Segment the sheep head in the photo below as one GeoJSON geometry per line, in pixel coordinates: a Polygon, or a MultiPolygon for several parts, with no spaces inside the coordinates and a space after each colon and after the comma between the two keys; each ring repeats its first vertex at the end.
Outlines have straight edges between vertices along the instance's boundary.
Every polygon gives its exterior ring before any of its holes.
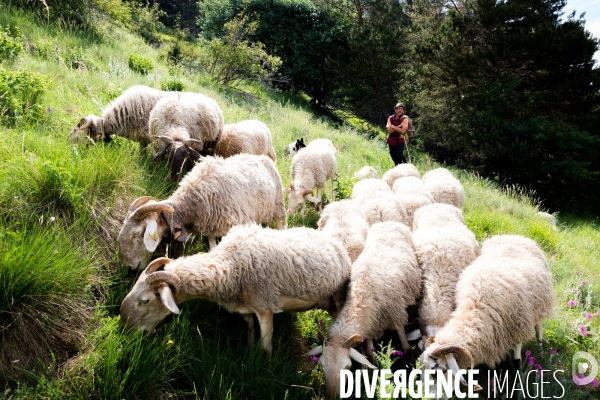
{"type": "Polygon", "coordinates": [[[111,138],[106,136],[104,130],[104,124],[102,118],[96,116],[92,114],[83,118],[82,118],[69,134],[67,138],[68,142],[82,142],[91,144],[100,139],[107,141],[111,138]]]}
{"type": "Polygon", "coordinates": [[[135,200],[131,205],[117,240],[119,246],[121,263],[133,270],[139,270],[147,259],[156,248],[160,242],[163,236],[169,229],[167,222],[161,217],[161,212],[174,213],[174,209],[170,206],[166,204],[157,202],[156,199],[149,196],[145,196],[135,200]]]}
{"type": "Polygon", "coordinates": [[[165,146],[153,145],[153,158],[156,159],[161,157],[166,154],[167,154],[171,164],[171,169],[170,180],[174,182],[179,181],[184,172],[187,168],[188,161],[192,163],[192,164],[201,158],[199,151],[202,151],[203,142],[193,139],[181,140],[175,140],[168,136],[158,136],[154,142],[155,143],[163,143],[165,146]]]}
{"type": "MultiPolygon", "coordinates": [[[[448,344],[440,345],[435,342],[435,337],[430,337],[425,344],[425,350],[420,357],[425,369],[446,371],[451,370],[454,376],[462,369],[474,368],[475,364],[472,356],[469,350],[463,346],[455,344],[448,344]]],[[[461,384],[467,385],[466,381],[461,375],[460,380],[461,384]]],[[[477,391],[483,389],[477,384],[474,389],[477,391]]]]}
{"type": "Polygon", "coordinates": [[[150,331],[163,319],[171,313],[180,313],[176,303],[176,299],[181,287],[181,280],[175,273],[168,271],[157,271],[164,265],[168,264],[171,260],[167,258],[159,258],[150,263],[142,273],[130,293],[126,296],[121,305],[120,310],[121,318],[128,328],[143,331],[150,331]]]}
{"type": "Polygon", "coordinates": [[[370,368],[375,369],[376,367],[372,364],[361,354],[353,347],[361,343],[361,334],[356,334],[347,339],[340,336],[335,336],[327,342],[320,346],[315,347],[303,356],[320,356],[319,361],[322,367],[325,377],[327,399],[335,399],[339,395],[340,373],[341,369],[347,369],[351,368],[352,360],[360,363],[370,368]]]}
{"type": "Polygon", "coordinates": [[[320,202],[321,200],[313,195],[313,190],[311,189],[305,190],[295,189],[293,183],[290,188],[284,189],[284,193],[289,193],[288,200],[288,213],[292,213],[296,211],[306,201],[312,202],[316,204],[320,202]]]}

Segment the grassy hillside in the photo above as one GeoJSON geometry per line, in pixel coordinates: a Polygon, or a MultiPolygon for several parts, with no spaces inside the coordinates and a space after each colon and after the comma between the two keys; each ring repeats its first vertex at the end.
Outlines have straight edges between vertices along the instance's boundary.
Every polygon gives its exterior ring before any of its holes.
{"type": "MultiPolygon", "coordinates": [[[[140,38],[118,28],[112,28],[110,36],[100,38],[63,25],[38,22],[0,2],[0,27],[10,39],[22,46],[0,64],[0,83],[18,81],[23,89],[0,92],[0,222],[0,399],[45,399],[199,398],[204,399],[310,399],[324,396],[323,377],[314,362],[300,357],[332,321],[324,312],[276,315],[273,358],[269,361],[257,346],[246,350],[246,329],[242,319],[204,301],[183,303],[181,315],[168,317],[151,337],[124,332],[117,309],[134,281],[119,264],[115,240],[130,203],[142,194],[165,199],[176,187],[168,181],[168,167],[139,152],[138,144],[120,138],[112,144],[86,147],[66,143],[66,136],[80,118],[92,113],[99,115],[106,104],[135,83],[159,88],[176,80],[188,90],[213,96],[223,110],[226,122],[258,118],[270,126],[278,158],[277,165],[285,184],[289,184],[290,158],[283,155],[283,147],[296,138],[330,138],[338,149],[339,193],[348,196],[352,183],[352,173],[365,165],[373,165],[381,174],[393,166],[381,136],[375,140],[348,126],[341,126],[313,113],[303,99],[249,84],[235,90],[211,84],[209,76],[166,65],[161,49],[150,48],[140,38]],[[151,58],[154,67],[148,75],[133,72],[127,65],[131,54],[151,58]],[[6,103],[9,98],[21,103],[6,103]]],[[[594,289],[600,287],[600,230],[597,222],[559,215],[558,231],[536,215],[537,203],[517,189],[501,193],[494,184],[464,171],[453,170],[465,187],[467,198],[464,213],[467,224],[480,241],[499,233],[518,233],[535,239],[548,254],[558,300],[555,318],[546,322],[543,350],[532,342],[524,346],[545,369],[564,369],[565,398],[597,398],[600,393],[593,384],[578,389],[571,379],[571,358],[575,351],[588,351],[600,359],[600,297],[594,289]]],[[[410,153],[421,173],[437,167],[426,155],[410,153]]],[[[317,214],[310,210],[304,219],[295,215],[288,224],[316,226],[317,214]]],[[[187,251],[202,251],[201,243],[187,251]]],[[[391,356],[385,352],[380,355],[389,362],[391,356]]]]}

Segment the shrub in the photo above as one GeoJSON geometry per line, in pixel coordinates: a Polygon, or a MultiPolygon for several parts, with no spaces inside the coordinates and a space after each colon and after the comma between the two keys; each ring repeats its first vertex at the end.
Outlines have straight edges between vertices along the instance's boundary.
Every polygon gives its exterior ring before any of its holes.
{"type": "Polygon", "coordinates": [[[2,29],[0,26],[0,59],[5,60],[11,59],[15,57],[19,54],[23,52],[23,45],[22,41],[18,39],[11,36],[8,28],[2,29]]]}
{"type": "Polygon", "coordinates": [[[25,71],[8,71],[0,68],[0,125],[13,125],[20,122],[36,121],[40,117],[42,109],[40,102],[43,93],[46,88],[46,78],[42,75],[38,73],[25,71]]]}
{"type": "Polygon", "coordinates": [[[152,71],[154,67],[152,61],[152,60],[136,54],[131,54],[129,57],[128,65],[131,70],[137,73],[144,75],[148,75],[148,73],[152,71]]]}
{"type": "Polygon", "coordinates": [[[93,57],[89,53],[81,47],[75,47],[68,50],[65,55],[65,62],[67,66],[73,69],[78,70],[93,70],[97,69],[93,57]]]}
{"type": "Polygon", "coordinates": [[[161,83],[161,90],[168,91],[184,91],[185,87],[184,83],[174,78],[161,83]]]}
{"type": "Polygon", "coordinates": [[[35,54],[42,59],[49,60],[58,61],[61,59],[60,54],[60,47],[53,42],[49,39],[45,37],[38,39],[34,44],[33,49],[34,54],[35,54]]]}

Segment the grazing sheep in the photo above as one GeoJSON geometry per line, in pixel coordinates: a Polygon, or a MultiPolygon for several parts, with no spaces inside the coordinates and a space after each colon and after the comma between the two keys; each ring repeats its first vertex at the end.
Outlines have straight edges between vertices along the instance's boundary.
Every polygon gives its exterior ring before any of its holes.
{"type": "Polygon", "coordinates": [[[285,152],[290,155],[293,156],[301,149],[306,147],[302,138],[299,139],[291,143],[285,147],[285,152]]]}
{"type": "Polygon", "coordinates": [[[444,168],[439,168],[430,171],[423,175],[422,179],[426,190],[431,194],[435,202],[450,204],[461,209],[464,205],[465,199],[465,193],[463,187],[450,171],[444,168]]]}
{"type": "Polygon", "coordinates": [[[459,218],[446,219],[447,215],[455,216],[462,213],[460,209],[446,204],[436,203],[420,208],[414,215],[414,224],[419,227],[413,230],[413,239],[418,262],[422,272],[422,298],[419,305],[419,314],[428,335],[422,338],[422,343],[435,334],[448,320],[455,307],[455,287],[461,273],[479,254],[479,245],[474,235],[459,218]],[[443,226],[437,221],[445,220],[443,226]]]}
{"type": "Polygon", "coordinates": [[[234,124],[226,124],[220,139],[216,144],[214,150],[215,155],[226,158],[236,154],[242,154],[240,153],[259,155],[266,155],[276,162],[276,154],[272,144],[272,138],[270,130],[263,122],[256,120],[245,120],[234,124]]]}
{"type": "Polygon", "coordinates": [[[412,227],[413,223],[414,213],[420,208],[429,204],[432,204],[433,202],[430,197],[428,197],[422,194],[414,193],[410,193],[408,194],[396,194],[396,198],[398,202],[402,205],[406,213],[407,217],[407,226],[412,227]]]}
{"type": "Polygon", "coordinates": [[[365,179],[368,178],[379,179],[378,174],[376,170],[371,166],[364,166],[358,171],[353,174],[353,177],[359,180],[365,179]]]}
{"type": "Polygon", "coordinates": [[[396,166],[392,169],[388,170],[382,177],[382,180],[387,183],[390,188],[392,188],[394,183],[397,179],[409,176],[420,178],[421,176],[417,168],[412,164],[404,163],[396,166]]]}
{"type": "Polygon", "coordinates": [[[148,131],[148,125],[150,113],[158,101],[166,97],[174,98],[178,93],[162,91],[142,85],[136,85],[128,89],[120,96],[111,102],[104,110],[101,118],[92,114],[81,119],[77,125],[68,136],[68,141],[79,140],[83,137],[88,137],[93,142],[99,139],[109,142],[112,134],[128,138],[141,143],[143,150],[151,141],[148,131]]]}
{"type": "Polygon", "coordinates": [[[332,298],[341,307],[350,273],[350,260],[340,243],[325,233],[302,227],[279,231],[254,225],[233,227],[217,246],[209,252],[171,260],[162,257],[149,264],[121,305],[121,315],[128,327],[144,331],[152,330],[159,322],[172,312],[179,313],[178,303],[192,299],[205,299],[218,303],[230,312],[240,313],[249,325],[249,340],[253,340],[253,313],[257,316],[261,330],[262,346],[269,353],[272,349],[273,314],[285,311],[304,311],[317,307],[328,308],[332,298]],[[156,271],[164,264],[164,271],[156,271]]]}
{"type": "Polygon", "coordinates": [[[378,222],[393,221],[399,222],[405,224],[409,221],[403,206],[394,195],[387,184],[383,180],[375,179],[366,179],[357,182],[354,186],[351,197],[359,206],[361,214],[370,226],[378,222]]]}
{"type": "Polygon", "coordinates": [[[518,235],[497,235],[483,242],[480,256],[463,271],[456,286],[456,308],[449,320],[437,333],[435,337],[430,338],[422,357],[423,364],[429,369],[450,369],[456,374],[459,368],[471,368],[482,363],[493,369],[502,360],[510,349],[514,349],[513,359],[520,360],[522,343],[532,338],[535,330],[540,346],[542,335],[542,321],[552,315],[555,298],[550,272],[543,252],[533,240],[518,235]]]}
{"type": "Polygon", "coordinates": [[[335,197],[334,185],[333,181],[337,175],[336,151],[331,141],[327,139],[315,139],[308,144],[302,151],[297,153],[292,160],[291,173],[292,182],[285,192],[289,193],[288,202],[288,213],[292,213],[307,200],[319,204],[319,209],[322,209],[321,196],[322,189],[325,185],[327,180],[331,180],[332,197],[332,201],[335,197]],[[313,197],[313,189],[317,187],[317,197],[313,197]]]}
{"type": "Polygon", "coordinates": [[[353,347],[360,343],[361,339],[366,339],[367,352],[371,354],[372,340],[381,337],[385,329],[393,329],[397,331],[401,341],[403,350],[408,353],[412,351],[403,327],[408,321],[407,307],[415,304],[420,291],[421,275],[413,249],[412,236],[409,229],[405,225],[394,222],[384,222],[372,226],[368,232],[364,250],[352,266],[350,283],[345,304],[329,330],[327,342],[309,351],[306,355],[317,355],[322,354],[319,360],[324,370],[328,398],[334,398],[338,393],[340,379],[340,370],[350,368],[352,359],[372,368],[376,368],[353,347]]]}
{"type": "Polygon", "coordinates": [[[210,248],[216,247],[216,238],[225,235],[233,225],[248,223],[270,223],[275,220],[279,229],[285,228],[285,212],[283,200],[281,178],[272,160],[265,156],[260,156],[241,154],[226,159],[211,157],[207,157],[199,163],[182,179],[177,190],[167,199],[159,202],[148,196],[138,199],[131,205],[118,238],[122,264],[134,270],[139,269],[162,240],[173,235],[173,239],[185,243],[190,233],[208,236],[210,248]]]}
{"type": "Polygon", "coordinates": [[[171,181],[178,181],[185,169],[189,159],[191,164],[200,158],[200,152],[205,153],[207,146],[219,140],[223,131],[224,123],[223,113],[215,100],[205,95],[198,93],[178,93],[177,97],[169,97],[161,99],[152,110],[149,117],[149,128],[150,136],[154,138],[152,151],[154,159],[167,154],[172,161],[171,166],[171,181]]]}
{"type": "Polygon", "coordinates": [[[352,263],[354,263],[358,257],[363,251],[369,225],[360,215],[361,211],[359,206],[353,200],[345,199],[328,204],[323,210],[317,223],[320,230],[334,238],[340,241],[346,250],[352,263]]]}

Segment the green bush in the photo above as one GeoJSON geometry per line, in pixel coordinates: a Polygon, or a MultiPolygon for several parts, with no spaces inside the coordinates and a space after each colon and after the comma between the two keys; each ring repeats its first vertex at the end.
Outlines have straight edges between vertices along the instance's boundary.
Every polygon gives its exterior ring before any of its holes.
{"type": "Polygon", "coordinates": [[[77,70],[96,70],[97,68],[94,60],[87,50],[85,50],[81,47],[74,47],[66,51],[65,58],[65,62],[68,67],[77,70]]]}
{"type": "Polygon", "coordinates": [[[23,52],[23,45],[22,41],[17,38],[11,36],[9,29],[0,27],[0,60],[6,60],[11,59],[15,57],[19,54],[23,52]]]}
{"type": "Polygon", "coordinates": [[[144,75],[148,75],[148,73],[152,71],[154,67],[152,60],[136,54],[131,54],[128,61],[128,65],[131,70],[137,73],[144,75]]]}
{"type": "Polygon", "coordinates": [[[56,61],[60,60],[60,47],[57,45],[50,39],[44,37],[37,40],[32,47],[33,53],[42,59],[47,60],[51,60],[56,61]]]}
{"type": "Polygon", "coordinates": [[[42,112],[41,97],[45,90],[47,85],[45,76],[35,72],[21,71],[10,71],[0,68],[0,125],[13,125],[19,122],[30,122],[38,120],[42,112]]]}
{"type": "Polygon", "coordinates": [[[161,90],[168,91],[180,91],[180,92],[185,90],[185,86],[184,83],[176,79],[171,79],[161,83],[161,90]]]}

